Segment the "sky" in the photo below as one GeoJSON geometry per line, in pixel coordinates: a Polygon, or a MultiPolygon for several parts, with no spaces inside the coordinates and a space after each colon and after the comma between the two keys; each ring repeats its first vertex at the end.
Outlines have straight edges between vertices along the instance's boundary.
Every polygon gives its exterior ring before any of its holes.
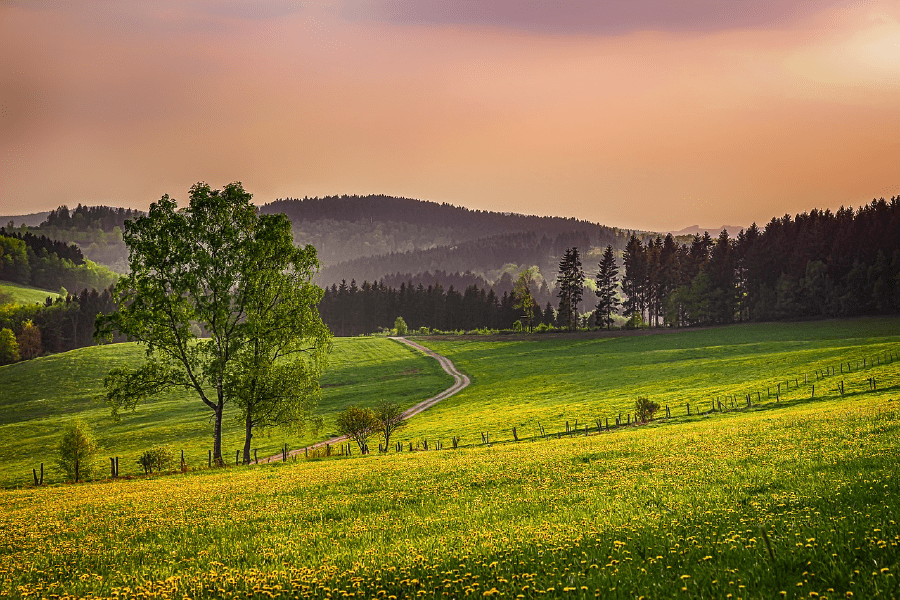
{"type": "Polygon", "coordinates": [[[191,185],[202,180],[216,187],[239,180],[259,204],[279,198],[347,194],[388,194],[491,210],[574,217],[628,229],[675,230],[689,226],[745,225],[816,208],[854,206],[900,193],[900,1],[758,0],[570,0],[565,2],[494,0],[213,0],[134,2],[115,1],[3,0],[0,9],[0,214],[21,214],[81,203],[146,208],[165,193],[183,202],[191,185]]]}

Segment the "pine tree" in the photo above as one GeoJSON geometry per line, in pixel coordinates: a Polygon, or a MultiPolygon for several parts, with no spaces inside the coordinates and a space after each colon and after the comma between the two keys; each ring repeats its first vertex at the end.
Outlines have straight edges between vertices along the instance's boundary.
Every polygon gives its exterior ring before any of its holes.
{"type": "Polygon", "coordinates": [[[633,233],[626,247],[623,260],[625,268],[625,272],[622,281],[622,287],[625,298],[623,314],[627,317],[642,317],[646,305],[645,296],[646,274],[647,269],[646,260],[646,251],[641,242],[633,233]]]}
{"type": "Polygon", "coordinates": [[[608,245],[603,253],[596,278],[596,287],[595,294],[599,297],[595,313],[595,323],[601,327],[611,328],[613,320],[612,315],[617,314],[620,302],[617,295],[618,269],[615,259],[612,246],[608,245]]]}
{"type": "Polygon", "coordinates": [[[578,305],[582,298],[585,275],[581,263],[577,247],[567,248],[559,264],[559,272],[557,277],[559,304],[559,310],[558,321],[560,326],[564,326],[571,331],[575,330],[578,325],[578,305]]]}

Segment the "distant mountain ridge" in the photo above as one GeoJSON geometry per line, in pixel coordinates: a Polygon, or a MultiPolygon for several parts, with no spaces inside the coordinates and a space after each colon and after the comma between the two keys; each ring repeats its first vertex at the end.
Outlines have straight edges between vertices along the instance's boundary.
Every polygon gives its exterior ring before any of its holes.
{"type": "Polygon", "coordinates": [[[17,228],[18,227],[23,224],[28,227],[37,227],[45,220],[50,213],[50,211],[43,211],[45,212],[32,213],[21,215],[10,215],[0,216],[0,226],[7,226],[11,220],[17,228]]]}
{"type": "Polygon", "coordinates": [[[491,279],[506,263],[524,266],[538,265],[546,272],[568,245],[577,245],[586,251],[589,246],[611,244],[617,248],[623,248],[628,236],[626,231],[574,218],[544,217],[469,209],[448,204],[379,195],[295,199],[287,198],[263,205],[259,211],[264,214],[282,213],[291,218],[295,242],[315,245],[324,268],[316,280],[323,285],[348,280],[373,281],[394,273],[421,273],[425,271],[470,272],[491,279]]]}
{"type": "Polygon", "coordinates": [[[677,231],[669,231],[674,236],[679,236],[701,234],[708,231],[712,237],[715,237],[724,230],[728,231],[730,237],[734,237],[742,230],[747,230],[745,226],[724,225],[717,228],[702,228],[697,225],[693,225],[677,231]]]}

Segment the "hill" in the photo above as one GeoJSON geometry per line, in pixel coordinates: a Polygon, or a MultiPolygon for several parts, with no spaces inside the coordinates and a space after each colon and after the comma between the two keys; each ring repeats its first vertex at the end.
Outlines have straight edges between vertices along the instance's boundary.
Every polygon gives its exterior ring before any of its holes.
{"type": "Polygon", "coordinates": [[[21,304],[44,303],[47,297],[56,298],[58,294],[55,292],[32,287],[5,281],[0,281],[0,306],[8,301],[17,304],[21,304]]]}
{"type": "Polygon", "coordinates": [[[0,216],[0,225],[6,226],[11,222],[17,227],[24,225],[27,227],[37,227],[44,221],[50,213],[50,211],[46,211],[44,212],[32,213],[20,215],[6,215],[0,216]]]}
{"type": "Polygon", "coordinates": [[[472,210],[447,204],[384,196],[335,196],[326,198],[284,199],[261,206],[260,211],[265,214],[282,213],[291,218],[295,241],[314,245],[325,268],[316,279],[321,285],[329,285],[343,280],[373,281],[393,273],[435,271],[467,271],[493,279],[499,276],[497,272],[504,264],[539,265],[545,270],[570,245],[595,246],[611,244],[620,249],[627,240],[626,232],[586,221],[569,218],[528,216],[519,214],[472,210]]]}
{"type": "Polygon", "coordinates": [[[125,597],[400,597],[637,597],[844,598],[896,597],[900,592],[900,527],[896,519],[896,499],[900,494],[898,372],[898,319],[864,319],[774,326],[750,325],[658,335],[587,339],[582,337],[431,342],[465,366],[474,385],[419,417],[402,437],[415,443],[443,440],[445,450],[331,459],[211,471],[151,479],[0,492],[0,529],[8,533],[0,548],[7,561],[0,573],[0,592],[9,595],[95,595],[125,597]],[[671,404],[672,416],[646,425],[596,431],[594,416],[627,411],[637,393],[671,404]],[[709,410],[712,398],[761,391],[751,406],[709,410]],[[563,424],[582,415],[593,430],[566,435],[563,424]],[[765,388],[782,383],[780,399],[766,398],[765,388]],[[454,452],[446,435],[463,435],[463,446],[454,452]],[[549,434],[531,443],[537,419],[549,434]],[[519,423],[521,442],[512,443],[510,426],[519,423]],[[842,379],[846,385],[843,396],[835,388],[842,379]]]}
{"type": "MultiPolygon", "coordinates": [[[[120,468],[121,474],[136,474],[140,470],[135,461],[141,452],[157,444],[166,443],[183,450],[191,466],[205,465],[213,436],[208,412],[196,398],[177,391],[165,394],[123,415],[119,423],[111,419],[109,409],[99,399],[104,375],[115,366],[143,361],[143,350],[135,344],[125,343],[84,348],[0,367],[0,486],[19,485],[27,482],[33,468],[44,462],[51,482],[60,478],[52,469],[55,446],[65,425],[78,415],[95,428],[104,455],[121,456],[120,468]]],[[[350,404],[370,406],[387,397],[408,407],[449,386],[453,382],[434,361],[386,338],[335,339],[329,367],[322,381],[323,393],[318,409],[325,420],[323,431],[299,433],[274,431],[269,438],[263,433],[253,441],[261,457],[273,454],[285,443],[294,448],[335,434],[333,419],[335,414],[350,404]]],[[[243,431],[236,414],[227,414],[224,420],[223,453],[227,456],[243,446],[243,431]]]]}

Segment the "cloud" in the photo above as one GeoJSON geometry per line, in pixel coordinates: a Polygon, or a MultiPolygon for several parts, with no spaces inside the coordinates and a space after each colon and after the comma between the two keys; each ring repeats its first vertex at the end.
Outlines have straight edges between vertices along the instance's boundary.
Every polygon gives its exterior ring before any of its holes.
{"type": "Polygon", "coordinates": [[[472,25],[558,34],[585,34],[616,35],[648,30],[697,32],[782,26],[798,21],[841,3],[837,0],[698,0],[691,1],[661,0],[569,0],[565,2],[510,0],[485,1],[476,0],[345,0],[343,15],[350,20],[369,20],[411,24],[472,25]]]}

